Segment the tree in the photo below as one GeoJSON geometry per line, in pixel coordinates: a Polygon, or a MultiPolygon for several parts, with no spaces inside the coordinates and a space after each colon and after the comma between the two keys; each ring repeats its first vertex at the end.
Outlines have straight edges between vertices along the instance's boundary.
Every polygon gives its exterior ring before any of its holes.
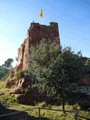
{"type": "Polygon", "coordinates": [[[13,60],[12,58],[8,58],[4,63],[1,67],[0,65],[0,72],[2,76],[3,77],[9,74],[10,69],[12,68],[12,64],[13,60]]]}
{"type": "Polygon", "coordinates": [[[58,49],[58,45],[57,47],[55,43],[52,44],[50,40],[46,41],[43,41],[38,45],[34,47],[33,45],[30,50],[29,65],[29,71],[33,73],[34,75],[35,76],[36,76],[39,81],[42,81],[42,76],[43,78],[43,79],[51,74],[50,68],[51,70],[52,68],[53,62],[55,62],[56,58],[57,58],[60,51],[60,49],[58,49]],[[46,77],[43,77],[44,76],[46,77]]]}
{"type": "Polygon", "coordinates": [[[8,58],[4,63],[2,66],[3,67],[7,69],[10,69],[12,66],[13,59],[12,58],[8,58]]]}
{"type": "Polygon", "coordinates": [[[31,72],[35,78],[36,79],[37,79],[36,83],[40,90],[45,93],[55,97],[56,98],[61,99],[62,103],[63,110],[65,110],[64,106],[65,102],[65,95],[66,91],[70,84],[74,82],[78,83],[79,79],[81,76],[81,69],[83,65],[82,61],[80,59],[82,58],[82,54],[81,56],[80,52],[76,54],[72,51],[70,47],[65,47],[67,48],[62,49],[62,47],[57,45],[56,44],[51,42],[51,40],[46,40],[48,41],[43,41],[37,46],[30,49],[29,66],[29,72],[31,72]]]}
{"type": "Polygon", "coordinates": [[[84,57],[82,56],[81,52],[76,53],[73,51],[72,51],[70,47],[65,47],[67,48],[63,48],[61,54],[60,53],[60,58],[58,59],[62,59],[63,63],[63,69],[66,70],[67,75],[68,75],[70,85],[71,83],[75,83],[78,84],[80,79],[82,78],[82,74],[84,63],[82,58],[84,57]]]}

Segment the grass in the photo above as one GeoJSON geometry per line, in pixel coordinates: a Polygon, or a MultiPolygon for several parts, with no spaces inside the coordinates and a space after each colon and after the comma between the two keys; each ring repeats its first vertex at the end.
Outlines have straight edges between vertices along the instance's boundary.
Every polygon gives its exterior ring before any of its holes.
{"type": "MultiPolygon", "coordinates": [[[[11,109],[24,111],[29,112],[27,113],[33,116],[38,117],[39,115],[39,110],[37,109],[33,109],[32,111],[32,108],[41,108],[45,107],[43,108],[57,109],[61,110],[62,109],[61,106],[57,105],[59,106],[47,104],[45,102],[39,103],[34,106],[29,105],[25,105],[18,103],[18,102],[13,94],[11,94],[11,89],[6,88],[5,86],[5,82],[0,82],[0,102],[6,106],[7,108],[11,109]]],[[[40,113],[41,117],[44,117],[49,119],[50,120],[74,120],[74,113],[69,113],[65,114],[62,112],[47,110],[42,109],[41,111],[40,109],[40,113]]],[[[82,116],[84,116],[90,118],[90,113],[88,112],[82,111],[81,110],[79,114],[82,116]]],[[[73,108],[73,106],[71,106],[67,104],[68,105],[65,105],[66,110],[72,110],[73,108]]],[[[85,119],[81,119],[79,120],[83,120],[85,119]]]]}

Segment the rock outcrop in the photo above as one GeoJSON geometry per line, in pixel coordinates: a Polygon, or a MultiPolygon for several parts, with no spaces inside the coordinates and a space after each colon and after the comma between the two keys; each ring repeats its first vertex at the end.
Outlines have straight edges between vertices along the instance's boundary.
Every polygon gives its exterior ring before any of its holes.
{"type": "Polygon", "coordinates": [[[15,96],[18,101],[19,102],[25,104],[31,104],[31,105],[35,103],[33,102],[43,102],[44,101],[49,102],[51,99],[51,97],[46,95],[46,94],[43,93],[43,94],[39,92],[39,89],[35,86],[34,86],[32,78],[30,75],[24,75],[24,77],[19,79],[15,81],[15,80],[8,81],[6,85],[6,87],[11,88],[13,88],[11,92],[11,93],[15,95],[15,96]]]}
{"type": "Polygon", "coordinates": [[[24,77],[20,78],[17,80],[13,80],[13,79],[9,81],[7,81],[6,86],[6,87],[11,88],[17,88],[15,87],[24,88],[28,88],[32,83],[32,79],[30,75],[24,75],[24,77]]]}

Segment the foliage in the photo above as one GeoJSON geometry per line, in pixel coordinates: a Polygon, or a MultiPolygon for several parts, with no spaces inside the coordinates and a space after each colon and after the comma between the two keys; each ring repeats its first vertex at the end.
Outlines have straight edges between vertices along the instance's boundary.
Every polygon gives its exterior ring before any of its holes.
{"type": "Polygon", "coordinates": [[[17,101],[14,95],[12,94],[11,93],[10,89],[7,89],[5,85],[5,81],[0,81],[0,103],[5,104],[3,105],[10,107],[12,104],[16,104],[17,102],[17,101]]]}
{"type": "Polygon", "coordinates": [[[83,61],[83,57],[81,53],[81,52],[76,53],[73,51],[72,51],[70,47],[65,47],[67,48],[62,49],[62,54],[61,52],[60,59],[64,60],[63,61],[63,69],[66,70],[69,80],[69,84],[74,83],[78,84],[80,79],[82,78],[83,71],[82,73],[84,65],[83,61]]]}
{"type": "Polygon", "coordinates": [[[50,41],[44,42],[43,40],[39,46],[33,47],[31,49],[31,53],[29,59],[29,64],[30,62],[29,66],[29,70],[38,81],[36,81],[42,90],[43,92],[43,90],[46,91],[42,88],[44,87],[44,89],[46,85],[44,84],[43,83],[47,82],[47,78],[51,75],[53,66],[54,63],[52,62],[56,62],[55,61],[58,56],[59,51],[60,53],[60,49],[58,49],[58,47],[53,43],[52,45],[50,41]],[[42,85],[43,84],[43,87],[41,87],[42,85]]]}
{"type": "Polygon", "coordinates": [[[17,80],[24,77],[25,73],[27,73],[27,70],[20,70],[20,72],[19,70],[15,76],[16,80],[17,80]]]}
{"type": "Polygon", "coordinates": [[[3,68],[10,69],[12,66],[13,59],[12,58],[8,58],[4,63],[2,66],[3,68]]]}
{"type": "Polygon", "coordinates": [[[10,73],[10,71],[8,71],[3,77],[2,76],[0,80],[3,81],[7,79],[10,73]]]}
{"type": "MultiPolygon", "coordinates": [[[[79,80],[82,76],[83,63],[82,56],[81,52],[75,53],[71,49],[70,47],[62,48],[60,45],[60,47],[54,43],[53,44],[51,40],[46,40],[48,41],[42,41],[41,44],[35,47],[33,47],[30,49],[29,66],[29,70],[34,76],[37,80],[36,83],[39,88],[40,88],[41,92],[47,93],[48,94],[52,96],[54,96],[54,98],[57,98],[62,101],[63,105],[64,105],[65,99],[65,92],[71,83],[73,83],[73,82],[78,84],[79,82],[79,80]]],[[[63,107],[64,110],[64,106],[63,107]]]]}
{"type": "Polygon", "coordinates": [[[12,67],[13,59],[12,58],[8,58],[4,63],[4,65],[3,63],[1,67],[0,65],[0,72],[2,80],[4,80],[8,77],[10,70],[12,67]]]}

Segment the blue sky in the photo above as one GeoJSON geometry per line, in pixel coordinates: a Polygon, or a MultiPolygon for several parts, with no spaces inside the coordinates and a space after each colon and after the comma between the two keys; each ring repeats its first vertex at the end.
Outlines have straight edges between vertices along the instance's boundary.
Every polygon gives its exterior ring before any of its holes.
{"type": "Polygon", "coordinates": [[[14,60],[16,56],[17,58],[17,50],[26,37],[27,33],[27,29],[29,28],[30,24],[34,19],[35,22],[39,22],[40,24],[44,24],[48,25],[50,21],[54,22],[58,22],[59,25],[60,41],[63,47],[64,46],[69,46],[76,52],[81,51],[84,57],[85,56],[90,57],[90,0],[0,0],[0,65],[4,63],[4,61],[8,59],[9,58],[13,58],[14,60]],[[42,7],[43,13],[43,19],[39,18],[39,12],[42,7]]]}

